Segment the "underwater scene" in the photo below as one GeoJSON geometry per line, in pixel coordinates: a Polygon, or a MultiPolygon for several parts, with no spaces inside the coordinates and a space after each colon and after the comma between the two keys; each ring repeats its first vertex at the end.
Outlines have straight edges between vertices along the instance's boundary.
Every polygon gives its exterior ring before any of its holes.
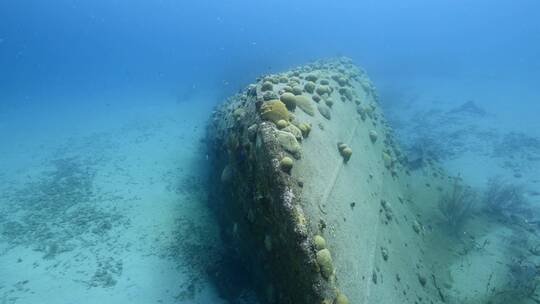
{"type": "Polygon", "coordinates": [[[380,1],[326,0],[269,1],[81,0],[1,0],[0,5],[0,304],[142,303],[184,304],[378,304],[382,303],[439,304],[540,304],[540,2],[533,0],[380,1]]]}

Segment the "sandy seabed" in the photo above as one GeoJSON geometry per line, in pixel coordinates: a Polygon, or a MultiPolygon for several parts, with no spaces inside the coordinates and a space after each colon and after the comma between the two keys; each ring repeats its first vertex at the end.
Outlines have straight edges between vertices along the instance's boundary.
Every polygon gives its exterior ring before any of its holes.
{"type": "Polygon", "coordinates": [[[204,185],[206,159],[203,145],[204,127],[212,102],[159,103],[155,98],[135,98],[124,102],[71,104],[42,107],[31,105],[3,109],[0,136],[3,159],[0,179],[0,303],[221,303],[207,278],[206,269],[218,259],[221,246],[217,226],[208,210],[204,185]]]}

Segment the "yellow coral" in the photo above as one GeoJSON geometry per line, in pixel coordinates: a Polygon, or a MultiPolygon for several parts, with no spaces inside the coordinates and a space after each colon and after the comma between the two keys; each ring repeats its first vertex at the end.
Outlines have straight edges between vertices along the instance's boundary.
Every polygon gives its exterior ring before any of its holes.
{"type": "Polygon", "coordinates": [[[321,249],[323,250],[319,250],[316,254],[316,259],[320,269],[322,275],[325,279],[329,279],[333,276],[334,272],[333,263],[330,252],[328,249],[321,249]]]}
{"type": "Polygon", "coordinates": [[[307,137],[309,134],[311,130],[311,125],[307,123],[300,123],[298,126],[299,130],[300,129],[303,136],[303,137],[307,137]]]}
{"type": "Polygon", "coordinates": [[[330,94],[331,92],[331,90],[329,86],[325,85],[322,85],[316,88],[316,93],[321,96],[325,94],[330,94]]]}
{"type": "Polygon", "coordinates": [[[307,114],[311,116],[314,116],[315,112],[314,108],[311,103],[308,97],[301,95],[297,95],[299,96],[295,96],[296,105],[303,111],[307,114]]]}
{"type": "Polygon", "coordinates": [[[310,81],[309,81],[305,83],[304,87],[305,91],[309,93],[313,93],[316,87],[315,83],[310,81]]]}
{"type": "Polygon", "coordinates": [[[341,154],[344,159],[345,162],[347,162],[350,158],[352,154],[352,152],[353,152],[351,148],[347,146],[348,147],[345,147],[342,151],[341,149],[341,154]]]}
{"type": "Polygon", "coordinates": [[[285,120],[278,120],[276,124],[279,129],[282,129],[288,126],[290,124],[285,120]]]}
{"type": "Polygon", "coordinates": [[[281,120],[289,121],[289,113],[284,103],[279,100],[271,100],[263,103],[260,109],[260,114],[264,120],[273,121],[276,125],[278,121],[281,120]]]}
{"type": "Polygon", "coordinates": [[[321,236],[319,235],[315,235],[313,239],[314,245],[317,250],[321,250],[326,248],[326,243],[325,239],[321,236]]]}
{"type": "Polygon", "coordinates": [[[289,92],[285,92],[280,96],[280,100],[284,103],[289,110],[294,111],[296,107],[296,104],[295,95],[289,92]]]}
{"type": "Polygon", "coordinates": [[[336,304],[349,304],[349,301],[347,297],[343,294],[339,292],[334,302],[336,304]]]}
{"type": "Polygon", "coordinates": [[[290,172],[293,166],[293,160],[289,157],[286,156],[281,159],[280,164],[281,169],[286,172],[290,172]]]}

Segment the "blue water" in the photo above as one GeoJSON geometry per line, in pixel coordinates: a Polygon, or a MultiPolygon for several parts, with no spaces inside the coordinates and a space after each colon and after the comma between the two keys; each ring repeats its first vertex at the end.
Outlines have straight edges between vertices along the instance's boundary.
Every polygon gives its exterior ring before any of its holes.
{"type": "Polygon", "coordinates": [[[459,74],[529,79],[538,77],[540,66],[537,54],[539,48],[538,3],[534,1],[443,1],[437,2],[415,1],[380,1],[376,3],[344,1],[332,5],[325,1],[273,1],[257,3],[238,1],[199,1],[188,4],[175,1],[57,1],[53,4],[36,1],[4,1],[0,4],[1,30],[0,62],[2,69],[0,81],[4,99],[26,98],[32,100],[53,95],[72,95],[92,96],[124,90],[139,92],[153,88],[160,91],[177,92],[196,85],[200,90],[211,89],[233,92],[261,73],[279,70],[311,59],[345,54],[362,64],[379,83],[394,77],[409,78],[421,75],[448,77],[459,74]]]}
{"type": "Polygon", "coordinates": [[[0,303],[223,303],[206,275],[200,252],[208,254],[205,259],[217,261],[221,251],[217,229],[205,208],[204,189],[196,189],[205,176],[203,138],[205,124],[213,106],[263,74],[284,70],[319,58],[347,56],[366,69],[378,89],[383,105],[403,142],[412,141],[419,128],[433,128],[436,136],[444,137],[446,125],[437,130],[437,122],[418,122],[418,113],[435,109],[446,112],[472,100],[489,114],[485,117],[459,122],[483,134],[494,131],[497,139],[480,141],[471,156],[466,150],[442,159],[450,172],[462,174],[471,184],[482,187],[489,176],[502,174],[527,186],[531,194],[540,191],[539,163],[534,148],[528,164],[490,156],[493,144],[511,132],[523,134],[533,141],[540,138],[540,2],[532,0],[502,1],[417,1],[282,1],[134,1],[0,0],[0,185],[0,303]],[[61,210],[38,210],[48,198],[35,189],[56,189],[61,196],[74,195],[62,201],[61,210]],[[77,226],[81,219],[67,216],[72,208],[89,218],[100,215],[102,226],[77,226]],[[11,224],[18,221],[24,225],[19,229],[11,224]],[[86,182],[92,190],[87,194],[86,182]]]}

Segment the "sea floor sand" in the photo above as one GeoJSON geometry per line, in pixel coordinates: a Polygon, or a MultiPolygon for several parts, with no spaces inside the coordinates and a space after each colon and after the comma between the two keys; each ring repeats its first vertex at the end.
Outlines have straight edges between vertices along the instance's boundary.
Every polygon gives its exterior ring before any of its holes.
{"type": "Polygon", "coordinates": [[[205,123],[213,101],[197,100],[183,103],[161,102],[159,98],[132,98],[124,102],[67,104],[51,106],[26,105],[3,110],[0,134],[3,158],[0,182],[0,303],[222,303],[206,276],[206,269],[218,260],[221,247],[218,228],[207,206],[204,182],[206,161],[202,142],[205,123]]]}
{"type": "Polygon", "coordinates": [[[477,187],[483,187],[491,176],[501,175],[513,182],[525,184],[531,191],[540,190],[540,122],[536,116],[540,111],[540,92],[536,86],[522,80],[481,78],[477,76],[472,78],[426,79],[416,79],[398,89],[388,88],[388,96],[383,92],[383,102],[395,130],[406,145],[421,143],[432,148],[448,170],[454,174],[461,174],[466,181],[477,187]]]}
{"type": "Polygon", "coordinates": [[[393,96],[396,102],[385,103],[385,109],[395,129],[405,146],[421,146],[431,151],[451,174],[459,175],[478,192],[478,200],[475,209],[457,236],[444,235],[445,228],[439,215],[432,218],[434,246],[430,250],[434,260],[439,260],[447,278],[443,291],[464,303],[497,303],[511,299],[520,299],[521,303],[534,303],[535,294],[526,294],[534,279],[521,279],[527,276],[526,269],[539,261],[536,253],[530,251],[540,244],[537,232],[538,228],[532,223],[540,217],[540,124],[538,120],[540,92],[536,87],[523,81],[503,81],[499,79],[461,78],[457,79],[417,79],[406,84],[397,92],[391,89],[388,97],[393,96]],[[516,216],[510,220],[505,218],[485,216],[483,196],[489,179],[497,176],[509,183],[523,186],[524,195],[530,205],[528,211],[522,215],[516,210],[516,216]],[[438,238],[454,244],[450,250],[444,246],[436,246],[438,238]]]}

